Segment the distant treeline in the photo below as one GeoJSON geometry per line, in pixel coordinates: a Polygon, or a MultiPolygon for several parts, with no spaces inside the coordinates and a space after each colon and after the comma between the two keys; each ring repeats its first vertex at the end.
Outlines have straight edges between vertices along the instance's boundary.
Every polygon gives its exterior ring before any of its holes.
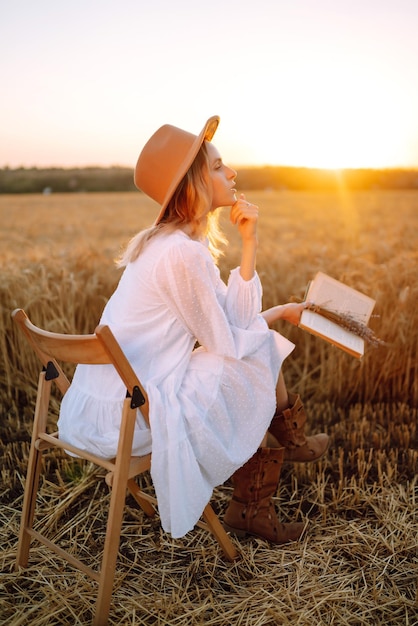
{"type": "MultiPolygon", "coordinates": [[[[240,189],[306,190],[331,191],[343,186],[353,190],[388,189],[418,189],[418,170],[394,169],[348,169],[339,171],[292,167],[266,166],[238,168],[238,184],[240,189]]],[[[132,168],[118,167],[104,168],[94,167],[65,169],[61,168],[41,169],[37,168],[0,169],[0,193],[40,193],[63,192],[112,192],[131,191],[135,189],[133,182],[133,172],[132,168]]]]}

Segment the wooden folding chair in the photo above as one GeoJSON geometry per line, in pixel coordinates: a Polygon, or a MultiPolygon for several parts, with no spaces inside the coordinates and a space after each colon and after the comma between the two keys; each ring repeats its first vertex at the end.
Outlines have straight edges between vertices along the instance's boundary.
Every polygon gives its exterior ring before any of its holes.
{"type": "MultiPolygon", "coordinates": [[[[43,368],[39,376],[33,431],[26,479],[17,557],[17,566],[27,567],[31,540],[36,539],[90,577],[98,582],[98,592],[93,623],[96,626],[107,624],[110,606],[127,489],[148,516],[154,515],[157,502],[155,498],[140,490],[134,478],[150,468],[151,455],[132,457],[131,453],[136,414],[138,408],[148,423],[149,406],[147,395],[136,375],[108,326],[98,326],[92,335],[71,335],[48,332],[33,325],[22,309],[16,309],[12,314],[13,319],[22,331],[42,362],[43,368]],[[33,528],[36,501],[41,468],[42,451],[53,448],[60,448],[107,470],[106,481],[111,487],[111,495],[103,553],[99,572],[92,569],[33,528]],[[123,403],[122,417],[116,459],[105,460],[75,447],[60,439],[57,432],[47,433],[47,422],[52,381],[64,395],[71,384],[58,363],[113,364],[128,391],[123,403]]],[[[217,539],[227,559],[233,561],[238,553],[209,503],[202,514],[205,522],[201,521],[197,525],[211,532],[217,539]]]]}

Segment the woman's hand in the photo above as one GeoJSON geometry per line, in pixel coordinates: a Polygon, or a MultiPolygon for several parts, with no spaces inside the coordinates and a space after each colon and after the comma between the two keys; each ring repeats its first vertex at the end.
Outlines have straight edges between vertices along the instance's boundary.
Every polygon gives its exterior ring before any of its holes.
{"type": "Polygon", "coordinates": [[[240,274],[243,279],[247,281],[252,279],[255,273],[256,258],[257,244],[258,246],[257,235],[257,226],[259,210],[257,206],[246,201],[244,194],[240,194],[239,199],[231,206],[230,219],[233,225],[237,225],[238,230],[242,240],[242,248],[240,268],[240,274]]]}
{"type": "Polygon", "coordinates": [[[259,211],[259,207],[256,205],[248,202],[245,198],[245,194],[240,194],[239,199],[232,205],[230,215],[230,220],[232,224],[237,225],[238,230],[243,241],[248,240],[253,240],[257,238],[257,226],[259,211]]]}
{"type": "Polygon", "coordinates": [[[270,327],[275,322],[279,320],[284,320],[296,326],[300,323],[300,317],[304,309],[309,305],[306,301],[301,303],[289,303],[273,307],[262,312],[262,315],[270,327]]]}

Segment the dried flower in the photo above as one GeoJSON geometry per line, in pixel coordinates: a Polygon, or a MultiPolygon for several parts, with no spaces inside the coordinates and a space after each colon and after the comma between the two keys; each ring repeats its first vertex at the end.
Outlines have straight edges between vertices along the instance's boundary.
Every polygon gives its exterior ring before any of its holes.
{"type": "Polygon", "coordinates": [[[337,312],[326,307],[312,303],[308,303],[305,309],[313,311],[352,333],[362,338],[371,345],[375,347],[381,346],[387,344],[383,340],[377,337],[373,330],[369,328],[366,324],[360,321],[350,314],[343,312],[337,312]]]}

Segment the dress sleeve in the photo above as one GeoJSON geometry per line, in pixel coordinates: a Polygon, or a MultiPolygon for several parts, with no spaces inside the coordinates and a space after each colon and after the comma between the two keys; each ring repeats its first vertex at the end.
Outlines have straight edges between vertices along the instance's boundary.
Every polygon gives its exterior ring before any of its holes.
{"type": "MultiPolygon", "coordinates": [[[[156,281],[163,300],[174,315],[191,335],[208,351],[220,355],[236,358],[236,348],[230,325],[224,310],[218,298],[220,276],[207,250],[200,243],[187,241],[170,248],[160,261],[156,270],[156,281]]],[[[222,283],[225,291],[226,286],[222,283]]]]}
{"type": "Polygon", "coordinates": [[[228,318],[231,324],[239,328],[245,329],[249,328],[256,319],[261,310],[262,296],[262,286],[257,272],[251,280],[247,281],[242,278],[239,272],[239,268],[235,268],[230,274],[227,291],[225,307],[228,318]]]}

